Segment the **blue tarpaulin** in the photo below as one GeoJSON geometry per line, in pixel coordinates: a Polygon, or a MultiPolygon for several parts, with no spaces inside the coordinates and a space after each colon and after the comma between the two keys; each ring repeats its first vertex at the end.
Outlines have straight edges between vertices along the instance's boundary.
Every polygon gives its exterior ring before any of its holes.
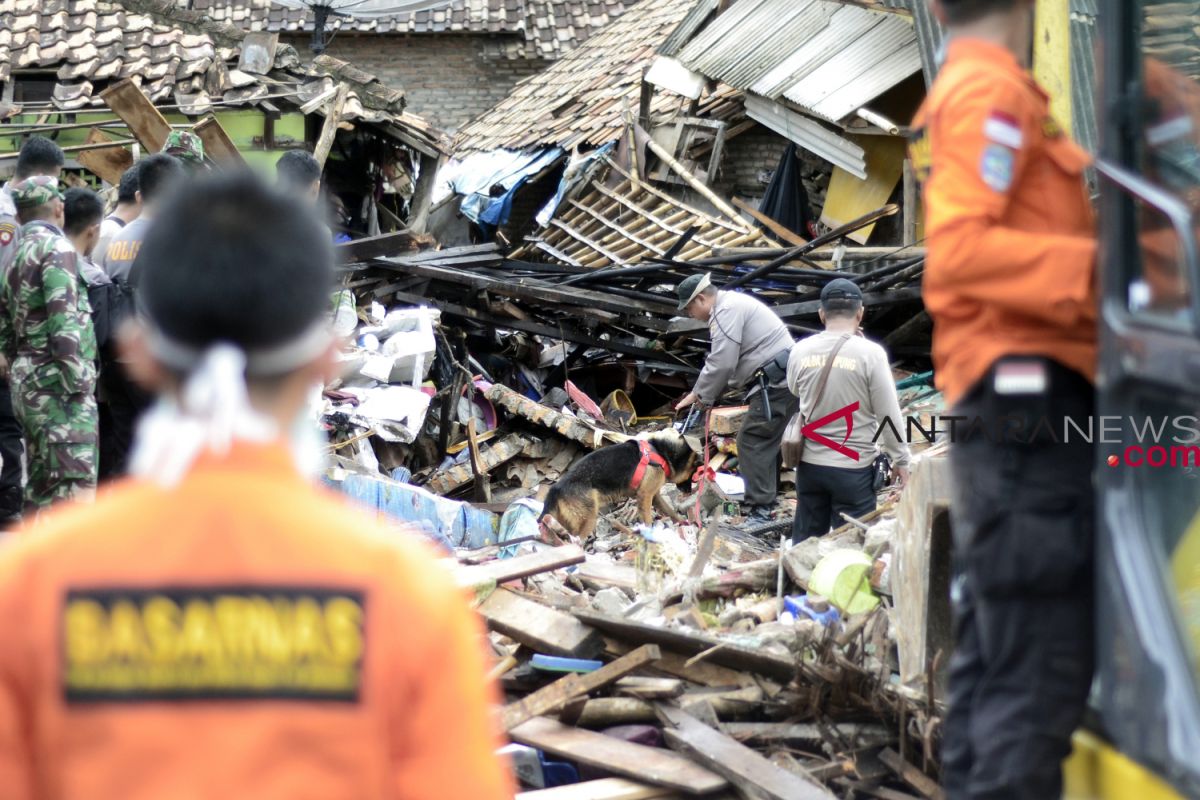
{"type": "Polygon", "coordinates": [[[418,487],[377,476],[348,473],[341,480],[325,479],[326,484],[358,502],[392,519],[406,523],[421,530],[432,540],[447,549],[460,548],[473,549],[496,543],[496,515],[466,503],[441,497],[418,487]]]}

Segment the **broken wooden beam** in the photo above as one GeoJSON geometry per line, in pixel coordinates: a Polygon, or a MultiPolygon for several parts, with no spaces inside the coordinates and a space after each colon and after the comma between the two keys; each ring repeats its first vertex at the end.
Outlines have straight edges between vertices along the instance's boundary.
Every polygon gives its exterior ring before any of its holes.
{"type": "Polygon", "coordinates": [[[506,706],[503,712],[503,726],[509,730],[534,717],[551,713],[561,708],[570,701],[605,687],[640,668],[657,660],[661,653],[656,645],[645,645],[592,672],[584,674],[569,674],[516,702],[506,706]]]}
{"type": "Polygon", "coordinates": [[[650,785],[623,778],[606,778],[521,793],[515,795],[515,800],[679,800],[683,796],[674,790],[664,787],[650,785]]]}
{"type": "Polygon", "coordinates": [[[134,136],[149,153],[157,153],[162,149],[171,131],[171,126],[138,85],[128,78],[111,85],[100,93],[100,97],[111,110],[127,125],[134,136]]]}
{"type": "Polygon", "coordinates": [[[234,168],[245,166],[246,162],[221,124],[215,116],[210,115],[194,126],[193,130],[200,139],[203,145],[205,156],[220,166],[234,168]]]}
{"type": "Polygon", "coordinates": [[[490,629],[499,632],[537,652],[570,657],[589,658],[598,654],[603,648],[603,641],[598,633],[570,615],[525,598],[505,589],[501,588],[493,592],[477,609],[490,629]]]}
{"type": "Polygon", "coordinates": [[[465,586],[478,586],[494,580],[497,584],[555,570],[584,562],[587,557],[581,547],[572,544],[543,550],[526,555],[507,559],[498,559],[485,564],[457,568],[456,574],[459,584],[465,586]]]}
{"type": "Polygon", "coordinates": [[[664,704],[658,704],[659,717],[670,727],[665,727],[663,733],[672,749],[684,752],[726,779],[743,795],[774,800],[834,800],[835,796],[826,789],[778,766],[762,755],[718,731],[711,728],[680,709],[664,704]]]}
{"type": "Polygon", "coordinates": [[[917,767],[906,760],[896,751],[890,748],[886,748],[879,753],[878,759],[909,785],[923,796],[932,800],[944,800],[945,794],[938,784],[917,767]]]}
{"type": "Polygon", "coordinates": [[[339,83],[336,94],[331,99],[323,112],[325,117],[318,139],[314,148],[313,156],[323,171],[325,161],[332,147],[336,132],[338,128],[347,98],[349,90],[348,84],[339,83]]]}
{"type": "Polygon", "coordinates": [[[614,774],[675,789],[695,796],[719,790],[727,785],[727,781],[718,774],[675,753],[657,748],[625,742],[617,738],[568,726],[541,716],[528,721],[509,732],[514,741],[614,774]]]}
{"type": "Polygon", "coordinates": [[[115,186],[119,183],[124,172],[133,166],[134,160],[131,151],[96,127],[92,127],[84,143],[91,145],[107,145],[79,153],[76,158],[81,165],[97,175],[108,184],[115,186]]]}
{"type": "Polygon", "coordinates": [[[636,643],[654,643],[677,652],[694,655],[719,647],[707,658],[713,662],[737,670],[746,670],[788,682],[795,677],[796,665],[793,659],[776,656],[766,652],[751,650],[714,637],[680,631],[608,616],[587,611],[573,611],[575,617],[593,627],[617,637],[636,643]]]}

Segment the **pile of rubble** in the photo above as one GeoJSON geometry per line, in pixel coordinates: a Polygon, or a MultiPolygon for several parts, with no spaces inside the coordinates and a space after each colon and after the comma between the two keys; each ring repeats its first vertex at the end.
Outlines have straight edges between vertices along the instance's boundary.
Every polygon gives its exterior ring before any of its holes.
{"type": "Polygon", "coordinates": [[[608,530],[586,542],[552,546],[536,531],[536,505],[514,507],[504,517],[511,538],[485,549],[457,551],[457,572],[463,585],[473,587],[499,662],[494,670],[509,699],[501,714],[521,781],[528,787],[561,787],[521,796],[543,800],[585,797],[669,797],[725,791],[724,796],[785,798],[937,796],[934,761],[941,710],[930,696],[903,689],[894,682],[893,610],[890,595],[890,561],[896,523],[890,498],[873,516],[781,552],[777,545],[750,541],[722,524],[718,508],[703,529],[691,524],[626,527],[616,513],[608,530]]]}

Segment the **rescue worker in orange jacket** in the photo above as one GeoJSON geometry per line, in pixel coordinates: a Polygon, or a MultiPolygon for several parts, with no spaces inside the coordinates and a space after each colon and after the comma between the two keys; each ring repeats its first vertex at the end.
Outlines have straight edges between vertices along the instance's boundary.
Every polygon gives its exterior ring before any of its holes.
{"type": "Polygon", "coordinates": [[[139,254],[143,319],[128,325],[122,341],[134,378],[160,396],[140,428],[129,480],[111,486],[93,506],[68,506],[40,520],[37,530],[10,536],[0,549],[0,792],[6,800],[41,798],[408,798],[423,800],[498,800],[512,797],[511,778],[494,750],[502,743],[488,710],[497,693],[486,680],[483,632],[454,583],[423,543],[404,531],[390,530],[314,486],[310,478],[321,445],[305,412],[311,389],[334,373],[336,345],[324,319],[333,274],[331,246],[307,208],[244,175],[202,179],[172,200],[149,231],[139,254]]]}
{"type": "Polygon", "coordinates": [[[1097,348],[1096,250],[1092,212],[1082,175],[1089,159],[1050,115],[1048,97],[1023,67],[1033,42],[1033,0],[932,0],[933,10],[947,29],[947,57],[914,124],[913,159],[924,185],[928,258],[923,285],[925,304],[934,322],[933,355],[936,379],[957,419],[949,455],[955,480],[951,510],[955,556],[954,602],[956,643],[950,665],[949,710],[943,734],[943,775],[948,798],[1058,798],[1061,794],[1061,764],[1083,712],[1092,674],[1093,451],[1080,437],[1054,439],[1069,416],[1085,429],[1094,407],[1093,379],[1097,348]]]}

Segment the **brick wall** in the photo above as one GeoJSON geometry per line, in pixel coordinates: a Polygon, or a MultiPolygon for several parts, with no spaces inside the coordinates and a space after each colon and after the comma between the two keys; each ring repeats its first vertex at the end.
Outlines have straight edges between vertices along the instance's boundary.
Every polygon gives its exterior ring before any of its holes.
{"type": "MultiPolygon", "coordinates": [[[[325,52],[374,74],[385,83],[402,88],[406,92],[407,109],[428,119],[450,133],[507,96],[518,81],[545,68],[550,61],[506,58],[501,55],[502,48],[512,45],[514,37],[464,34],[390,35],[357,35],[338,33],[325,52]]],[[[311,58],[309,47],[310,35],[280,37],[295,47],[303,59],[311,58]]]]}
{"type": "MultiPolygon", "coordinates": [[[[726,143],[719,174],[714,188],[720,194],[731,194],[756,202],[761,198],[790,141],[762,126],[757,125],[726,143]]],[[[832,168],[829,163],[800,148],[801,170],[815,219],[823,206],[832,168]]]]}

